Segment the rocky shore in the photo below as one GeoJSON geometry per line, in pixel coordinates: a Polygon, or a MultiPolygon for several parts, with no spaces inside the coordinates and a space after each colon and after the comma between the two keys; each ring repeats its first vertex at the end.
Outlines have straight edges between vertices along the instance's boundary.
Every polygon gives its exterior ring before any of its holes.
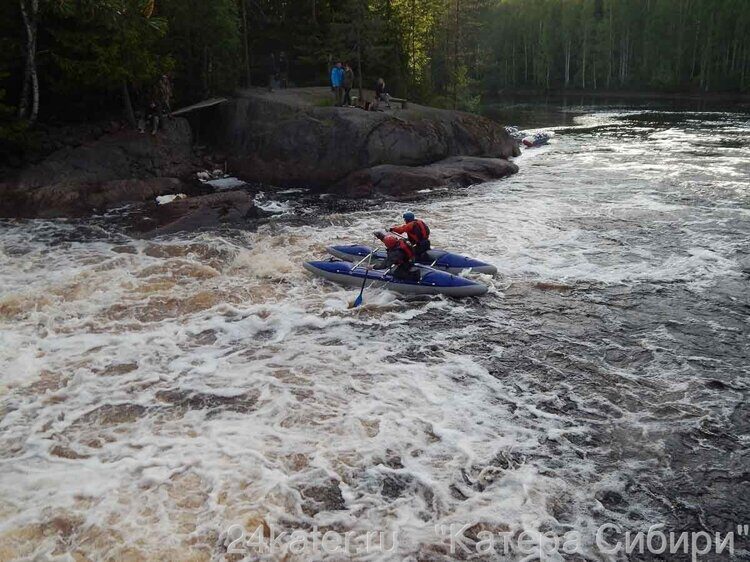
{"type": "MultiPolygon", "coordinates": [[[[287,187],[300,187],[325,189],[335,184],[338,193],[347,194],[349,186],[354,196],[362,192],[361,182],[369,169],[384,165],[397,166],[409,178],[409,167],[423,167],[456,156],[466,156],[507,159],[518,154],[518,148],[500,124],[477,115],[410,104],[407,109],[394,108],[383,112],[369,112],[354,108],[340,108],[320,106],[330,99],[328,88],[307,88],[268,92],[264,90],[247,90],[218,109],[218,118],[209,126],[212,144],[228,154],[230,169],[243,179],[287,187]],[[347,176],[356,181],[349,185],[347,176]]],[[[460,164],[454,161],[453,168],[459,173],[460,164]]],[[[391,169],[391,176],[398,175],[399,170],[391,169]]],[[[377,181],[371,185],[377,192],[377,181]]],[[[512,165],[506,173],[513,173],[512,165]]]]}
{"type": "MultiPolygon", "coordinates": [[[[419,190],[443,186],[462,187],[510,175],[518,170],[508,159],[518,154],[518,148],[500,124],[477,115],[410,104],[378,113],[330,106],[328,88],[304,88],[270,92],[261,89],[241,91],[226,103],[191,117],[194,129],[197,125],[202,140],[233,175],[248,182],[334,193],[344,198],[382,197],[404,197],[419,190]]],[[[59,149],[0,184],[0,217],[49,218],[84,216],[127,204],[147,204],[159,195],[179,193],[205,197],[192,178],[206,165],[194,152],[194,134],[186,118],[169,119],[157,136],[125,130],[103,135],[96,139],[59,149]]],[[[158,211],[152,211],[156,233],[195,228],[218,222],[256,216],[250,196],[225,193],[203,201],[174,201],[158,211]]]]}
{"type": "Polygon", "coordinates": [[[78,217],[130,203],[148,201],[159,195],[180,192],[184,187],[181,179],[189,176],[200,164],[193,156],[191,128],[187,120],[177,118],[166,122],[159,134],[154,136],[127,129],[104,135],[93,141],[56,150],[41,162],[28,167],[4,183],[0,183],[0,217],[45,218],[78,217]]]}

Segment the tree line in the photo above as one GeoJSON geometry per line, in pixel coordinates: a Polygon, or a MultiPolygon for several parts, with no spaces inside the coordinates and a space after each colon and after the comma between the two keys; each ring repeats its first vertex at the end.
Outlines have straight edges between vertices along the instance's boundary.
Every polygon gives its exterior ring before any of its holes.
{"type": "Polygon", "coordinates": [[[0,136],[7,133],[11,122],[29,125],[38,118],[93,119],[122,110],[126,117],[161,73],[172,75],[178,105],[242,87],[267,84],[269,75],[282,73],[291,85],[325,85],[332,62],[348,59],[365,88],[382,76],[393,94],[440,106],[476,109],[481,96],[516,89],[648,90],[748,92],[750,78],[750,4],[747,0],[9,0],[0,4],[0,117],[4,124],[0,136]]]}
{"type": "Polygon", "coordinates": [[[483,76],[485,89],[497,91],[507,88],[532,87],[543,89],[572,88],[587,90],[639,89],[669,91],[747,91],[750,84],[750,2],[743,0],[507,0],[494,4],[488,11],[487,19],[490,23],[484,38],[487,56],[483,76]]]}

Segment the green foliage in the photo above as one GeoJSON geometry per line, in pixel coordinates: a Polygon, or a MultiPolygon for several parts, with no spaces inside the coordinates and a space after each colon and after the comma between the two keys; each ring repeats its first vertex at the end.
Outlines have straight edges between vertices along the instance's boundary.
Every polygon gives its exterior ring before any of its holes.
{"type": "Polygon", "coordinates": [[[418,97],[430,96],[432,88],[432,78],[430,64],[435,36],[442,18],[445,14],[448,4],[445,0],[393,0],[391,15],[400,31],[397,37],[400,41],[400,50],[404,55],[405,73],[409,93],[418,97]]]}
{"type": "Polygon", "coordinates": [[[158,14],[169,22],[169,32],[160,45],[162,51],[171,53],[176,61],[175,73],[176,95],[183,101],[191,101],[219,92],[230,92],[238,85],[241,67],[240,19],[237,0],[160,0],[157,5],[158,14]]]}
{"type": "MultiPolygon", "coordinates": [[[[0,162],[6,162],[13,156],[22,154],[28,142],[28,129],[26,123],[21,121],[16,118],[16,109],[10,105],[6,103],[6,90],[0,88],[0,162]]],[[[8,77],[8,73],[0,72],[0,82],[8,77]]]]}
{"type": "Polygon", "coordinates": [[[21,57],[21,31],[20,26],[13,27],[10,23],[20,18],[17,1],[11,3],[0,3],[0,163],[4,163],[21,154],[28,143],[28,129],[25,123],[20,121],[17,117],[17,106],[9,100],[17,97],[9,95],[8,89],[4,84],[16,84],[8,81],[14,71],[18,71],[18,61],[21,57]]]}
{"type": "Polygon", "coordinates": [[[145,17],[148,0],[87,0],[89,1],[49,3],[50,16],[58,18],[59,25],[51,30],[54,40],[52,58],[61,72],[56,85],[61,91],[72,93],[81,89],[90,89],[98,91],[111,91],[122,86],[123,82],[130,84],[146,84],[168,69],[172,63],[170,56],[159,56],[154,49],[158,41],[167,32],[167,22],[164,18],[145,17]]]}
{"type": "Polygon", "coordinates": [[[490,91],[513,88],[646,89],[673,90],[747,90],[750,80],[750,4],[745,0],[497,0],[486,21],[482,38],[485,54],[481,62],[486,69],[485,86],[490,91]]]}
{"type": "MultiPolygon", "coordinates": [[[[14,111],[13,112],[13,108],[5,103],[6,93],[5,89],[0,88],[0,123],[6,123],[12,120],[14,111]]],[[[0,80],[6,79],[9,73],[1,72],[0,75],[0,80]]]]}
{"type": "MultiPolygon", "coordinates": [[[[279,72],[293,85],[327,85],[332,59],[348,59],[363,85],[370,90],[378,77],[383,77],[391,94],[441,106],[476,110],[481,96],[511,89],[653,89],[669,91],[750,91],[750,2],[746,0],[201,0],[40,0],[37,67],[41,92],[41,116],[103,116],[119,110],[123,83],[134,93],[150,91],[158,75],[172,70],[178,106],[251,83],[265,85],[270,73],[279,72]]],[[[0,70],[7,69],[0,86],[6,90],[0,110],[8,123],[22,85],[24,32],[17,0],[0,3],[0,70]]],[[[13,127],[3,125],[4,134],[15,134],[13,127]]]]}

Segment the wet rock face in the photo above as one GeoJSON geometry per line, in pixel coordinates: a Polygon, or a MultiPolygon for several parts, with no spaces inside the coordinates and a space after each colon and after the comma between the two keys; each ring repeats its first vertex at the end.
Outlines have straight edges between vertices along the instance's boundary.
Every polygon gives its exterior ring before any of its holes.
{"type": "MultiPolygon", "coordinates": [[[[262,90],[248,90],[203,117],[202,133],[214,149],[226,154],[230,170],[244,180],[277,186],[330,189],[346,197],[364,197],[375,194],[400,196],[430,187],[470,185],[509,175],[518,169],[506,159],[519,153],[517,146],[501,125],[481,116],[411,104],[408,109],[394,109],[383,112],[320,106],[321,89],[305,88],[273,93],[262,90]]],[[[187,119],[167,119],[156,136],[125,129],[55,151],[40,163],[28,167],[5,184],[0,184],[0,217],[51,218],[83,216],[128,203],[144,203],[159,195],[191,191],[174,178],[184,178],[200,166],[192,150],[192,135],[187,119]]],[[[236,199],[231,206],[221,198],[202,205],[203,213],[190,206],[170,206],[171,211],[190,211],[190,219],[175,228],[179,230],[205,226],[246,216],[250,206],[236,199]]],[[[156,216],[157,228],[163,228],[177,218],[165,219],[156,216]]]]}
{"type": "Polygon", "coordinates": [[[217,148],[228,154],[231,169],[245,180],[282,186],[322,188],[342,182],[354,172],[382,165],[403,166],[423,166],[455,156],[506,158],[519,154],[518,147],[501,125],[481,116],[420,106],[411,104],[407,110],[396,109],[385,112],[364,111],[356,108],[319,107],[309,102],[302,102],[292,93],[270,93],[259,90],[248,90],[218,110],[216,119],[212,120],[208,133],[217,148]]]}
{"type": "Polygon", "coordinates": [[[161,206],[152,205],[147,211],[146,217],[142,221],[138,228],[151,236],[169,234],[182,231],[190,231],[222,224],[235,223],[241,223],[248,219],[257,218],[260,212],[254,204],[253,198],[245,191],[232,191],[211,194],[184,199],[180,199],[161,206]]]}
{"type": "Polygon", "coordinates": [[[102,211],[128,203],[149,201],[160,195],[180,192],[184,188],[182,182],[175,178],[153,178],[149,179],[137,179],[115,180],[98,183],[67,181],[59,182],[34,189],[28,189],[17,187],[4,189],[0,185],[0,216],[36,218],[50,218],[83,216],[96,211],[102,211]]]}
{"type": "Polygon", "coordinates": [[[0,185],[0,217],[49,218],[82,216],[126,203],[147,201],[158,195],[178,192],[181,188],[180,182],[174,178],[186,175],[194,168],[192,150],[192,134],[187,120],[177,118],[167,121],[156,136],[125,130],[103,136],[91,142],[75,146],[68,146],[53,153],[40,163],[26,168],[16,177],[0,185]]]}
{"type": "Polygon", "coordinates": [[[104,136],[92,142],[76,147],[66,147],[53,153],[43,161],[22,171],[15,182],[22,188],[30,189],[54,184],[97,183],[120,179],[166,177],[178,177],[190,172],[192,168],[192,135],[189,124],[184,118],[166,119],[157,135],[142,134],[132,130],[126,130],[104,136]]]}
{"type": "Polygon", "coordinates": [[[409,194],[418,190],[445,186],[456,187],[464,187],[505,177],[518,171],[517,165],[504,159],[499,158],[453,157],[429,165],[412,167],[406,166],[382,165],[354,172],[336,184],[335,189],[346,196],[356,198],[378,195],[400,196],[409,194]]]}

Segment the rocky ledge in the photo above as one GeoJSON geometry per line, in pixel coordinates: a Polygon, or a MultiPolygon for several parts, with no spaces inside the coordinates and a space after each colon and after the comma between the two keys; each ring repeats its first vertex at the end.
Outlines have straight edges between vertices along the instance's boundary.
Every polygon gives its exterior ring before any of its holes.
{"type": "MultiPolygon", "coordinates": [[[[329,191],[346,198],[374,196],[404,197],[422,189],[444,186],[465,186],[514,174],[518,168],[507,159],[518,154],[518,147],[500,124],[477,115],[410,104],[406,109],[395,107],[384,112],[331,107],[328,88],[303,88],[271,92],[261,89],[243,91],[224,104],[192,115],[191,122],[200,129],[201,139],[228,166],[229,171],[244,180],[277,186],[329,191]]],[[[140,204],[148,209],[157,195],[180,193],[203,196],[207,192],[185,181],[203,166],[194,153],[191,126],[185,118],[168,119],[156,137],[124,129],[74,146],[66,146],[0,184],[0,217],[54,218],[83,216],[126,204],[140,204]]],[[[165,210],[158,212],[153,225],[160,232],[207,223],[197,218],[202,212],[214,222],[251,216],[251,201],[241,195],[221,196],[200,203],[170,202],[174,215],[164,219],[165,210]]]]}
{"type": "Polygon", "coordinates": [[[25,169],[5,183],[0,183],[0,217],[54,218],[83,216],[126,204],[152,200],[156,196],[185,190],[179,178],[189,175],[197,166],[192,150],[192,136],[190,126],[185,119],[174,119],[166,122],[159,134],[155,136],[126,130],[105,135],[98,139],[75,147],[66,147],[53,153],[41,162],[25,169]]]}
{"type": "Polygon", "coordinates": [[[231,191],[197,196],[184,199],[179,199],[164,205],[150,204],[143,209],[143,214],[135,228],[149,237],[170,234],[181,231],[191,231],[222,224],[240,224],[247,220],[260,217],[264,214],[255,205],[253,199],[246,191],[231,191]]]}
{"type": "Polygon", "coordinates": [[[410,194],[420,190],[441,187],[464,187],[505,177],[518,171],[517,164],[501,158],[487,158],[459,156],[449,158],[423,166],[398,166],[385,164],[353,172],[334,186],[333,190],[339,190],[351,197],[370,197],[376,195],[387,195],[397,197],[406,193],[410,194]]]}
{"type": "MultiPolygon", "coordinates": [[[[382,112],[348,108],[325,107],[331,92],[326,88],[304,88],[270,92],[258,89],[244,91],[228,103],[219,107],[206,132],[214,145],[227,154],[231,170],[242,179],[287,187],[326,189],[335,185],[337,193],[359,195],[363,192],[362,179],[368,176],[379,179],[385,172],[381,166],[387,166],[388,181],[370,182],[374,186],[389,184],[383,192],[403,194],[422,187],[434,186],[438,179],[448,185],[465,185],[472,174],[482,167],[477,158],[491,158],[484,168],[497,170],[489,178],[497,177],[497,171],[502,166],[504,176],[517,170],[514,166],[499,165],[495,160],[519,155],[519,148],[500,124],[478,115],[409,104],[407,110],[396,107],[382,112]],[[441,165],[436,163],[457,156],[472,156],[473,160],[450,160],[441,165]],[[430,185],[419,185],[418,177],[424,178],[430,185]],[[403,188],[399,189],[399,179],[403,179],[403,188]]],[[[478,175],[476,181],[486,181],[486,177],[478,175]]]]}

